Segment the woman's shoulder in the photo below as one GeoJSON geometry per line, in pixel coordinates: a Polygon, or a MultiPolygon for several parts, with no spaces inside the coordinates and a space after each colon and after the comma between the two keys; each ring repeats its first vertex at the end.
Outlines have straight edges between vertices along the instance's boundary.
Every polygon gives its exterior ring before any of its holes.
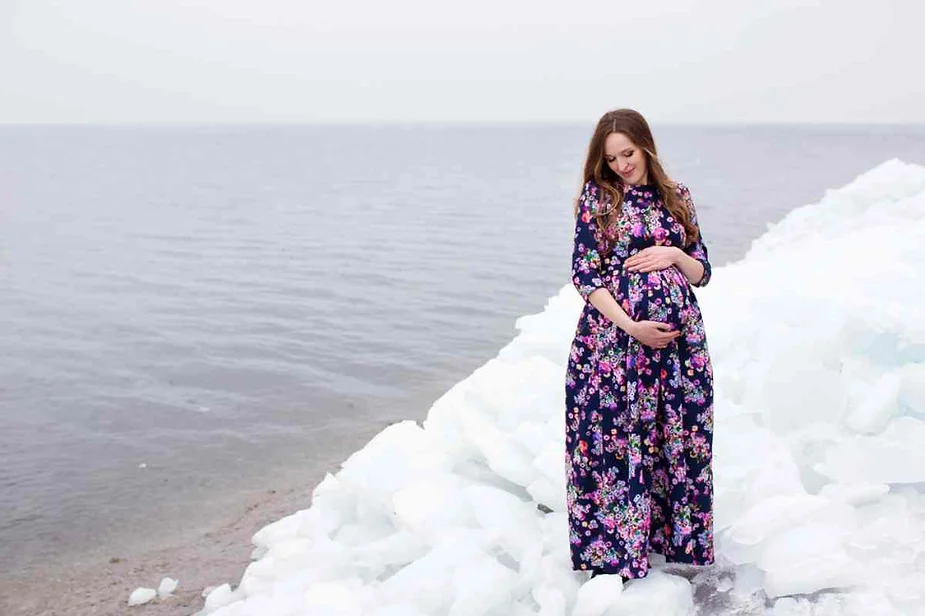
{"type": "Polygon", "coordinates": [[[579,204],[593,212],[598,209],[603,192],[599,184],[593,178],[586,181],[583,185],[578,200],[579,204]]]}
{"type": "Polygon", "coordinates": [[[584,184],[582,188],[582,192],[583,194],[595,196],[599,194],[601,190],[601,188],[594,178],[592,178],[587,180],[584,184]]]}
{"type": "Polygon", "coordinates": [[[680,181],[675,180],[671,180],[671,185],[673,186],[675,193],[682,197],[690,196],[690,191],[687,185],[680,181]]]}

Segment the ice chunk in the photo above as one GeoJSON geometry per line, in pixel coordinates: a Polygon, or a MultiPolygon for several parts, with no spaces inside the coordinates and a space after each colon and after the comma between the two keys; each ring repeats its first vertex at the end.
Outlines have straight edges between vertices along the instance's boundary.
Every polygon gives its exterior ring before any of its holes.
{"type": "Polygon", "coordinates": [[[565,616],[566,612],[566,599],[563,593],[559,589],[542,586],[535,586],[532,590],[532,597],[540,605],[540,616],[565,616]]]}
{"type": "Polygon", "coordinates": [[[303,594],[303,606],[307,613],[317,613],[329,616],[362,616],[362,606],[356,595],[355,590],[342,583],[332,582],[320,582],[309,587],[303,594]]]}
{"type": "Polygon", "coordinates": [[[860,505],[869,503],[877,500],[889,492],[889,486],[885,484],[858,481],[860,482],[842,483],[833,483],[825,485],[820,492],[820,496],[826,498],[843,502],[852,505],[860,505]]]}
{"type": "Polygon", "coordinates": [[[448,616],[482,616],[501,612],[509,608],[514,598],[513,589],[516,578],[514,571],[500,564],[496,559],[485,556],[478,556],[456,569],[453,575],[453,591],[455,598],[448,616]]]}
{"type": "Polygon", "coordinates": [[[623,583],[620,575],[599,575],[585,582],[578,591],[577,601],[572,616],[601,616],[618,601],[623,591],[623,583]]]}
{"type": "Polygon", "coordinates": [[[398,519],[398,524],[416,534],[436,538],[445,528],[471,525],[474,518],[469,499],[465,498],[462,489],[464,482],[457,476],[448,473],[444,473],[419,480],[397,490],[393,498],[394,511],[398,519]]]}
{"type": "Polygon", "coordinates": [[[900,390],[901,376],[899,372],[894,371],[882,375],[879,379],[866,393],[862,400],[853,408],[848,413],[845,420],[846,425],[855,431],[867,434],[874,434],[883,430],[897,409],[897,400],[900,390]]]}
{"type": "Polygon", "coordinates": [[[752,403],[763,410],[765,424],[776,432],[785,434],[815,421],[834,422],[840,418],[846,405],[847,397],[839,374],[833,369],[795,361],[788,352],[769,365],[761,387],[752,403]]]}
{"type": "Polygon", "coordinates": [[[772,535],[786,530],[809,518],[826,516],[827,511],[837,506],[832,502],[816,496],[802,495],[773,496],[761,502],[742,515],[730,529],[729,535],[731,540],[743,545],[755,545],[772,535]]]}
{"type": "Polygon", "coordinates": [[[176,589],[179,581],[165,576],[161,581],[157,590],[158,598],[163,599],[171,595],[176,589]]]}
{"type": "Polygon", "coordinates": [[[427,614],[448,613],[454,599],[453,590],[453,573],[470,561],[479,559],[486,554],[482,545],[491,543],[492,535],[484,531],[472,529],[452,529],[445,532],[434,547],[426,554],[398,570],[381,584],[380,593],[385,603],[411,602],[427,614]]]}
{"type": "Polygon", "coordinates": [[[128,600],[128,606],[134,606],[141,605],[149,602],[157,596],[157,592],[153,589],[149,588],[141,587],[132,592],[128,600]]]}
{"type": "Polygon", "coordinates": [[[685,578],[655,570],[650,570],[646,577],[628,581],[624,588],[620,598],[607,613],[607,616],[636,616],[640,614],[657,614],[661,616],[687,616],[694,611],[693,594],[691,584],[685,578]]]}
{"type": "Polygon", "coordinates": [[[437,446],[437,442],[413,421],[404,421],[389,426],[377,435],[362,449],[350,456],[342,465],[342,470],[337,477],[339,482],[349,485],[353,490],[360,491],[372,505],[372,497],[387,510],[391,510],[393,494],[399,489],[421,479],[449,468],[449,461],[444,453],[437,446]]]}
{"type": "Polygon", "coordinates": [[[766,571],[764,586],[766,594],[773,597],[796,594],[807,594],[826,589],[850,587],[861,582],[863,570],[859,562],[852,558],[838,543],[820,533],[818,527],[809,529],[802,528],[790,535],[782,538],[783,545],[776,544],[767,550],[762,559],[762,566],[766,571]],[[795,547],[794,542],[807,539],[811,542],[809,546],[795,547]]]}
{"type": "Polygon", "coordinates": [[[506,491],[487,486],[471,486],[463,490],[468,498],[478,523],[483,527],[497,532],[501,544],[511,556],[516,558],[532,543],[536,541],[539,534],[539,512],[532,503],[523,501],[506,491]]]}
{"type": "Polygon", "coordinates": [[[860,436],[844,439],[839,445],[828,449],[824,461],[816,466],[817,470],[827,476],[840,482],[863,481],[879,483],[920,483],[925,481],[925,421],[912,417],[904,416],[893,419],[883,432],[874,436],[860,436]]]}
{"type": "Polygon", "coordinates": [[[888,581],[886,587],[888,596],[896,606],[910,613],[915,613],[915,609],[922,613],[922,608],[925,604],[925,572],[917,571],[908,573],[888,581]]]}
{"type": "Polygon", "coordinates": [[[799,599],[788,597],[780,597],[774,603],[773,608],[766,613],[770,616],[814,616],[814,611],[812,603],[808,600],[804,598],[799,599]]]}
{"type": "Polygon", "coordinates": [[[917,414],[921,416],[925,416],[925,363],[910,363],[905,365],[899,370],[900,384],[898,397],[900,404],[910,412],[917,414]]]}
{"type": "Polygon", "coordinates": [[[377,608],[370,612],[368,616],[426,616],[425,612],[421,612],[415,605],[408,603],[401,603],[377,608]]]}
{"type": "Polygon", "coordinates": [[[228,583],[224,583],[214,588],[206,597],[205,604],[203,610],[204,613],[208,613],[231,603],[235,598],[232,589],[228,583]]]}

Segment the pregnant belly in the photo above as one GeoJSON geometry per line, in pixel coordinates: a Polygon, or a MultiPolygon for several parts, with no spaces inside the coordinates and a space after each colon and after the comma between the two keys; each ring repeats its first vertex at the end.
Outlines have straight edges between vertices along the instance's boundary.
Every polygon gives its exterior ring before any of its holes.
{"type": "Polygon", "coordinates": [[[679,328],[682,323],[682,311],[689,301],[689,285],[683,274],[676,267],[670,267],[663,270],[643,273],[639,272],[617,271],[615,277],[616,299],[634,320],[650,320],[674,325],[679,328]]]}

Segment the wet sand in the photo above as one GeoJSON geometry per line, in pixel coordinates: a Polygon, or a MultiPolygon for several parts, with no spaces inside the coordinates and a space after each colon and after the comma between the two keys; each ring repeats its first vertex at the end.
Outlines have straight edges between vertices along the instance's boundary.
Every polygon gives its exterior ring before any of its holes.
{"type": "Polygon", "coordinates": [[[391,422],[375,421],[346,433],[332,434],[328,446],[315,450],[319,454],[311,463],[288,474],[280,474],[259,489],[241,492],[223,519],[202,522],[199,528],[181,527],[171,536],[151,536],[141,546],[120,552],[119,547],[103,547],[91,554],[81,555],[80,562],[66,566],[51,564],[17,569],[3,562],[0,580],[0,616],[190,616],[204,606],[203,589],[228,582],[235,589],[251,559],[253,534],[268,524],[310,506],[312,491],[328,471],[335,475],[343,462],[391,422]],[[173,595],[163,600],[155,599],[144,605],[128,607],[128,598],[139,586],[156,589],[165,576],[180,581],[173,595]]]}
{"type": "Polygon", "coordinates": [[[253,547],[250,540],[254,533],[267,524],[310,505],[311,489],[303,486],[283,491],[269,490],[262,496],[251,496],[234,517],[222,521],[214,529],[201,533],[195,541],[165,547],[126,557],[96,555],[80,565],[66,568],[52,567],[21,573],[7,571],[0,583],[0,614],[7,616],[103,616],[132,614],[166,616],[190,615],[204,607],[203,588],[227,582],[236,587],[249,562],[253,547]],[[138,587],[157,588],[163,576],[180,580],[174,595],[164,600],[156,599],[145,605],[129,607],[127,602],[131,593],[138,587]]]}

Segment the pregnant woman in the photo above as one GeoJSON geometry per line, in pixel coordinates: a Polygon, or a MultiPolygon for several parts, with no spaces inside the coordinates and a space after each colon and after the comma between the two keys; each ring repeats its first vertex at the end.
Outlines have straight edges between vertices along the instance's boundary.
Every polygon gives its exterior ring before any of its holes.
{"type": "Polygon", "coordinates": [[[646,576],[650,551],[662,554],[667,562],[706,565],[714,563],[712,511],[713,374],[701,312],[692,287],[707,285],[712,272],[688,187],[669,178],[660,163],[649,125],[639,113],[622,108],[603,115],[592,137],[584,170],[584,185],[577,203],[572,271],[573,283],[585,302],[570,350],[566,378],[566,460],[570,550],[573,569],[600,574],[619,574],[624,581],[646,576]]]}

